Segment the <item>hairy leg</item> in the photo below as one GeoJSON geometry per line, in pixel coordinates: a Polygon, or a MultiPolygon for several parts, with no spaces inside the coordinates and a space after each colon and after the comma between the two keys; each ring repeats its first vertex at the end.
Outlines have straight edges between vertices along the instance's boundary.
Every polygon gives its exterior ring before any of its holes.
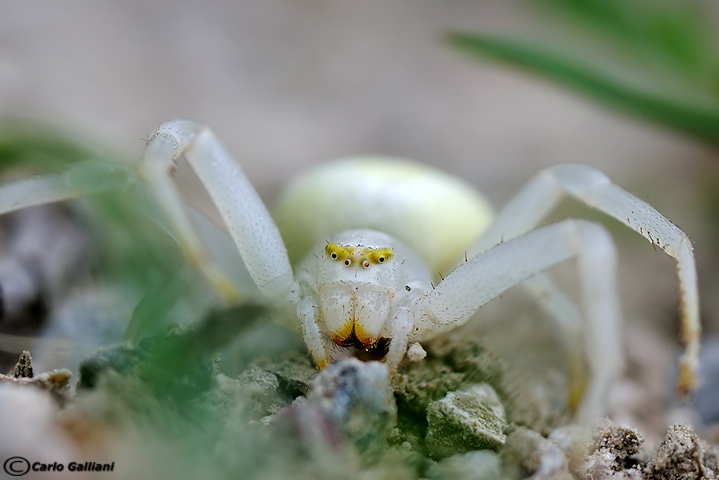
{"type": "Polygon", "coordinates": [[[439,331],[446,330],[467,320],[483,305],[509,288],[558,263],[576,257],[578,261],[578,271],[582,294],[585,327],[584,346],[591,374],[587,390],[578,408],[577,415],[583,421],[589,422],[603,414],[606,394],[610,384],[618,375],[623,365],[620,326],[620,308],[616,280],[616,250],[609,234],[600,225],[580,220],[568,220],[532,231],[495,246],[463,263],[437,286],[420,299],[416,314],[426,313],[427,318],[419,320],[434,323],[439,331]]]}
{"type": "Polygon", "coordinates": [[[492,224],[473,248],[471,252],[481,252],[492,246],[520,235],[536,227],[554,208],[564,196],[571,196],[603,212],[630,227],[676,260],[679,281],[682,339],[687,347],[681,360],[678,390],[687,395],[698,385],[698,360],[701,330],[696,270],[691,242],[683,232],[650,205],[617,186],[602,172],[584,165],[560,165],[544,170],[526,184],[523,188],[499,213],[492,224]]]}
{"type": "Polygon", "coordinates": [[[236,296],[237,292],[211,261],[200,239],[186,215],[171,177],[174,160],[183,153],[206,188],[222,217],[253,280],[263,294],[294,315],[299,296],[286,251],[278,230],[266,208],[239,165],[225,149],[210,130],[188,120],[176,120],[162,124],[152,136],[139,170],[141,177],[146,180],[188,256],[213,283],[231,300],[236,296]]]}

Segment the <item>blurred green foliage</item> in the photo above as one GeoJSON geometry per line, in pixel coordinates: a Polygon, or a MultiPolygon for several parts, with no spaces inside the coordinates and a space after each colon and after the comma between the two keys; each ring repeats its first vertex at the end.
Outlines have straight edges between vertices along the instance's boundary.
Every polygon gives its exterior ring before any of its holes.
{"type": "Polygon", "coordinates": [[[111,286],[115,292],[121,292],[120,301],[135,306],[126,337],[135,339],[189,319],[176,317],[199,315],[203,303],[201,299],[210,295],[208,288],[196,277],[183,259],[181,250],[172,237],[159,211],[144,185],[135,175],[133,165],[135,161],[127,155],[89,141],[78,135],[43,124],[13,120],[0,121],[0,173],[3,177],[2,183],[26,178],[36,175],[56,175],[69,185],[97,191],[88,197],[69,200],[65,203],[94,239],[95,259],[92,272],[94,284],[111,286]],[[194,304],[198,307],[186,309],[176,307],[194,304]]]}
{"type": "Polygon", "coordinates": [[[243,478],[284,478],[301,464],[307,479],[327,471],[327,461],[294,456],[299,444],[296,438],[283,439],[250,423],[254,391],[236,379],[219,373],[235,374],[258,356],[302,348],[298,337],[267,320],[273,315],[265,307],[246,305],[226,309],[200,275],[188,265],[143,182],[135,176],[134,159],[66,131],[40,124],[0,120],[0,185],[38,175],[53,175],[69,185],[94,194],[64,202],[82,228],[91,231],[95,251],[90,281],[73,287],[111,289],[117,302],[104,307],[133,313],[123,320],[127,323],[126,341],[117,343],[117,338],[104,341],[80,362],[77,394],[73,399],[73,409],[102,431],[113,430],[121,439],[127,429],[142,433],[133,459],[118,462],[117,471],[127,472],[134,462],[146,478],[234,478],[239,472],[243,478]]]}
{"type": "Polygon", "coordinates": [[[618,0],[542,0],[528,4],[544,15],[547,23],[556,34],[539,38],[523,39],[522,33],[503,34],[456,32],[450,34],[448,40],[451,46],[475,58],[497,60],[542,76],[613,108],[696,136],[713,143],[719,143],[719,57],[716,47],[719,35],[716,5],[709,2],[690,1],[618,0]]]}

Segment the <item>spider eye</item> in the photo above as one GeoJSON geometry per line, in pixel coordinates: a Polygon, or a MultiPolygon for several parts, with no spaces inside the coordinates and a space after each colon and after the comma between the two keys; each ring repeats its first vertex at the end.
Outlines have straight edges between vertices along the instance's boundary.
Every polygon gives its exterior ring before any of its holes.
{"type": "Polygon", "coordinates": [[[350,259],[346,259],[344,262],[345,265],[347,266],[351,265],[351,261],[350,259]]]}
{"type": "Polygon", "coordinates": [[[370,266],[370,262],[366,260],[363,262],[363,266],[366,268],[368,268],[370,266]]]}
{"type": "Polygon", "coordinates": [[[354,251],[354,247],[350,247],[332,243],[328,243],[325,248],[325,252],[327,256],[333,260],[338,260],[342,261],[348,258],[354,251]]]}
{"type": "Polygon", "coordinates": [[[371,264],[380,264],[388,262],[392,257],[393,253],[391,249],[387,248],[366,248],[364,252],[371,264]]]}
{"type": "Polygon", "coordinates": [[[409,291],[407,292],[411,291],[411,287],[408,285],[405,286],[406,291],[409,291]]]}

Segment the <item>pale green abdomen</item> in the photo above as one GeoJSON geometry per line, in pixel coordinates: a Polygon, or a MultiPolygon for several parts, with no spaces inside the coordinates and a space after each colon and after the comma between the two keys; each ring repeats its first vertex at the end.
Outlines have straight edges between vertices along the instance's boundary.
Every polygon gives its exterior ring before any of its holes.
{"type": "Polygon", "coordinates": [[[465,252],[491,222],[493,215],[492,207],[476,190],[461,180],[427,166],[407,160],[384,157],[354,157],[317,167],[295,179],[280,198],[273,213],[289,252],[291,263],[296,264],[318,242],[328,240],[338,233],[349,229],[368,228],[385,232],[403,241],[425,261],[431,272],[447,274],[463,257],[465,252]]]}

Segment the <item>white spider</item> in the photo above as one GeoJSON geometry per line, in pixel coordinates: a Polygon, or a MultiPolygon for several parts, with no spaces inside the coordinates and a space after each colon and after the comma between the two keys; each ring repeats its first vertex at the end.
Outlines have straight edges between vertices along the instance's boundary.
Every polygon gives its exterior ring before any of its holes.
{"type": "MultiPolygon", "coordinates": [[[[491,210],[480,196],[461,181],[427,167],[406,161],[374,160],[348,160],[316,169],[298,180],[280,201],[277,216],[291,252],[286,248],[276,224],[241,169],[210,130],[185,119],[163,123],[152,136],[136,172],[146,182],[188,258],[228,301],[238,301],[242,294],[215,263],[187,215],[171,177],[175,159],[184,154],[215,203],[251,277],[262,294],[301,329],[306,345],[320,369],[329,363],[328,338],[341,346],[371,349],[381,339],[390,340],[385,362],[394,371],[406,353],[413,361],[425,355],[419,342],[465,323],[482,305],[522,281],[562,324],[571,361],[581,365],[584,347],[592,377],[577,414],[586,418],[601,413],[607,388],[621,368],[620,310],[615,277],[616,252],[612,240],[603,227],[583,220],[570,220],[535,228],[564,195],[570,195],[621,221],[677,260],[680,289],[682,326],[686,351],[681,361],[679,389],[688,393],[695,387],[700,334],[697,285],[692,245],[684,233],[649,205],[616,186],[601,172],[582,165],[561,165],[539,172],[492,221],[491,210]],[[584,310],[583,316],[541,272],[548,267],[576,256],[584,310]],[[459,265],[434,287],[432,275],[454,263],[459,265]],[[586,326],[585,347],[577,346],[582,317],[586,326]],[[293,272],[289,257],[303,260],[293,272]]],[[[0,188],[0,213],[32,205],[82,196],[108,187],[112,182],[81,181],[72,171],[64,175],[39,177],[0,188]]]]}

